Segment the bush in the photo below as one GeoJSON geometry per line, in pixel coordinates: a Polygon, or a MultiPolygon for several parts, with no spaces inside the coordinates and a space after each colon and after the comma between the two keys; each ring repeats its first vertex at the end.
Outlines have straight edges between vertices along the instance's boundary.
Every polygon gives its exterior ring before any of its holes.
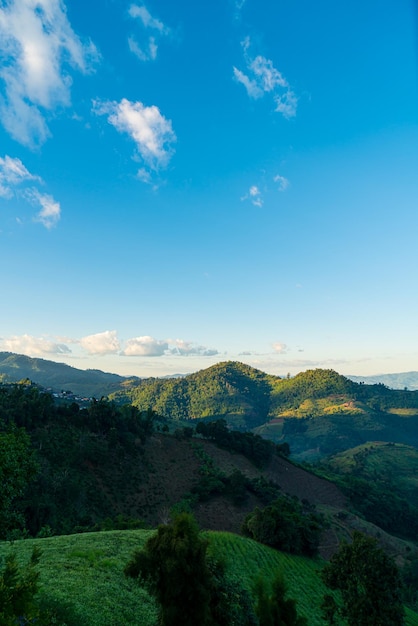
{"type": "Polygon", "coordinates": [[[242,529],[243,534],[272,547],[290,553],[314,556],[317,552],[321,533],[324,526],[322,518],[313,512],[307,512],[299,501],[282,495],[270,505],[262,509],[257,508],[245,518],[242,529]]]}

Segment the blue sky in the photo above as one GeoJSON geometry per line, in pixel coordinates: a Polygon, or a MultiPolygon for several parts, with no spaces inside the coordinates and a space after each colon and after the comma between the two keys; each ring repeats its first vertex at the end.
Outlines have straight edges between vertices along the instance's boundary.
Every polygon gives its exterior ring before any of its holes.
{"type": "Polygon", "coordinates": [[[128,375],[151,376],[197,371],[221,360],[237,359],[279,376],[320,366],[359,375],[418,370],[418,164],[417,15],[415,1],[255,0],[168,1],[76,0],[0,0],[0,252],[1,266],[0,349],[128,375]]]}

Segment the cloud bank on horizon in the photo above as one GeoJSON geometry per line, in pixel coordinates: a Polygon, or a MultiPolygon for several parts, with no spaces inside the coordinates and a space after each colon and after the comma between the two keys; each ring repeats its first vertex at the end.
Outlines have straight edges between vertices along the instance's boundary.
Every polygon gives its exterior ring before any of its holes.
{"type": "Polygon", "coordinates": [[[140,336],[128,339],[122,343],[116,330],[100,332],[77,339],[67,338],[63,340],[31,336],[27,334],[19,336],[13,336],[6,338],[0,338],[0,349],[33,357],[38,356],[66,355],[71,354],[72,350],[68,344],[78,344],[87,355],[101,356],[112,355],[135,357],[147,357],[176,356],[180,357],[195,356],[215,356],[219,354],[218,350],[199,345],[192,342],[179,339],[167,339],[161,340],[148,336],[140,336]]]}

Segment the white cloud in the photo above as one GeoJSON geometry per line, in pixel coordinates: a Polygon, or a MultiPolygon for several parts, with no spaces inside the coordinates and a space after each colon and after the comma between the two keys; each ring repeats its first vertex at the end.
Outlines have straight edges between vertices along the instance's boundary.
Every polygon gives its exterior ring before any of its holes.
{"type": "Polygon", "coordinates": [[[83,337],[80,341],[80,345],[90,354],[101,355],[118,353],[120,349],[120,345],[116,331],[105,331],[103,332],[83,337]]]}
{"type": "Polygon", "coordinates": [[[241,196],[241,201],[247,200],[249,199],[253,205],[261,208],[263,206],[264,202],[261,192],[258,186],[254,185],[252,185],[249,189],[247,193],[242,198],[241,196]]]}
{"type": "Polygon", "coordinates": [[[122,353],[125,356],[158,357],[166,355],[177,356],[213,356],[219,354],[217,350],[208,348],[191,342],[180,339],[169,339],[159,340],[149,336],[141,336],[127,340],[125,347],[122,353]]]}
{"type": "Polygon", "coordinates": [[[13,188],[27,181],[35,181],[42,182],[38,176],[32,175],[18,158],[12,158],[6,155],[4,158],[0,158],[0,197],[9,198],[13,195],[13,188]]]}
{"type": "Polygon", "coordinates": [[[249,69],[254,73],[263,92],[269,92],[274,91],[278,87],[288,88],[288,84],[282,75],[273,65],[272,61],[259,55],[249,63],[249,69]]]}
{"type": "Polygon", "coordinates": [[[71,77],[66,68],[70,66],[82,72],[87,72],[90,61],[98,57],[97,51],[93,44],[84,45],[72,29],[67,17],[64,3],[60,0],[6,0],[0,10],[0,57],[2,61],[0,68],[0,78],[4,86],[4,97],[0,97],[0,118],[5,128],[13,138],[25,145],[32,147],[45,141],[50,134],[42,112],[53,110],[57,106],[70,106],[70,97],[71,77]]]}
{"type": "Polygon", "coordinates": [[[126,356],[156,357],[164,355],[168,348],[168,343],[164,340],[157,340],[150,336],[141,336],[127,340],[125,349],[122,354],[126,356]]]}
{"type": "Polygon", "coordinates": [[[273,182],[278,183],[279,189],[279,191],[285,191],[289,186],[289,180],[282,176],[277,174],[273,178],[273,182]]]}
{"type": "Polygon", "coordinates": [[[274,351],[279,354],[285,354],[287,351],[287,345],[283,343],[279,342],[276,342],[272,344],[272,346],[274,351]]]}
{"type": "Polygon", "coordinates": [[[204,356],[214,356],[220,353],[217,350],[208,348],[204,346],[194,344],[194,343],[186,341],[180,339],[172,340],[168,339],[169,344],[173,346],[170,350],[171,354],[181,356],[189,356],[193,355],[204,356]]]}
{"type": "Polygon", "coordinates": [[[60,204],[55,201],[53,197],[47,194],[40,193],[37,189],[31,189],[26,191],[25,196],[36,206],[40,206],[40,210],[35,217],[35,221],[39,221],[48,229],[56,225],[60,218],[61,212],[60,204]]]}
{"type": "Polygon", "coordinates": [[[233,66],[233,72],[235,80],[244,86],[249,96],[254,99],[259,99],[265,94],[271,94],[276,105],[276,111],[281,113],[286,118],[290,118],[296,116],[297,102],[297,97],[290,87],[288,82],[281,72],[275,68],[272,61],[260,55],[253,58],[249,53],[249,49],[252,44],[248,36],[241,43],[244,53],[244,58],[248,74],[246,74],[233,66]]]}
{"type": "Polygon", "coordinates": [[[146,165],[152,169],[156,170],[167,165],[174,151],[172,145],[177,139],[172,127],[171,121],[166,119],[155,105],[147,107],[141,102],[132,102],[123,98],[119,103],[110,101],[102,103],[95,101],[92,109],[99,115],[107,114],[109,123],[122,133],[127,133],[136,144],[139,153],[146,165]]]}
{"type": "Polygon", "coordinates": [[[25,334],[21,336],[14,336],[2,340],[2,349],[8,351],[29,356],[57,355],[70,354],[71,350],[64,343],[58,343],[42,338],[38,338],[25,334]]]}

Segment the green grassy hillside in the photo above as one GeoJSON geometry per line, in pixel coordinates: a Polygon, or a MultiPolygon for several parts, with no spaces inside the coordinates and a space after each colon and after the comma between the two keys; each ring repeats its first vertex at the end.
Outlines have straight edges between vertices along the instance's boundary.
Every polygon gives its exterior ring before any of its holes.
{"type": "Polygon", "coordinates": [[[398,492],[406,497],[411,498],[414,502],[418,502],[418,450],[411,446],[399,444],[375,441],[345,451],[327,459],[326,465],[335,471],[345,474],[357,476],[367,480],[391,482],[395,484],[398,492]]]}
{"type": "MultiPolygon", "coordinates": [[[[42,549],[40,565],[42,587],[39,595],[45,605],[55,607],[60,619],[55,623],[70,626],[127,626],[131,625],[155,626],[157,615],[155,604],[145,590],[138,587],[136,583],[123,575],[123,569],[135,549],[140,548],[154,531],[137,530],[133,531],[116,531],[65,536],[34,540],[18,541],[12,546],[8,543],[0,543],[0,556],[4,557],[11,549],[15,551],[21,563],[26,563],[34,544],[42,549]]],[[[322,562],[280,553],[248,539],[224,532],[209,532],[208,536],[210,543],[210,552],[225,558],[229,572],[242,580],[245,587],[252,589],[254,581],[260,574],[267,578],[272,578],[279,568],[284,574],[289,588],[289,595],[297,600],[298,611],[307,617],[310,626],[320,626],[324,625],[319,608],[325,589],[319,575],[322,562]]],[[[418,615],[408,610],[406,626],[418,626],[418,615]]]]}

